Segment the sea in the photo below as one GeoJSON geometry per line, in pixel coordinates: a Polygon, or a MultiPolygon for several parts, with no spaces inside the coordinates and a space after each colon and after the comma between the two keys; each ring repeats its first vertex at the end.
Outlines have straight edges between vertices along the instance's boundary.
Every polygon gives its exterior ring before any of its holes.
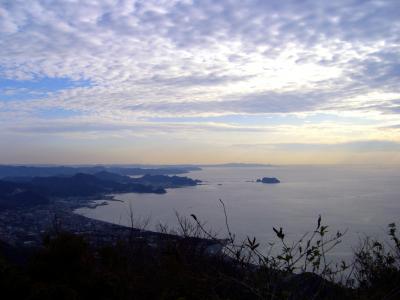
{"type": "Polygon", "coordinates": [[[194,179],[202,179],[202,184],[197,186],[169,189],[166,194],[141,194],[131,193],[114,195],[119,201],[108,201],[108,205],[77,209],[76,213],[95,219],[128,226],[140,226],[147,224],[146,230],[156,230],[159,224],[167,225],[171,229],[178,228],[177,217],[190,219],[192,214],[205,224],[206,228],[222,238],[228,237],[224,210],[220,200],[224,203],[230,231],[234,234],[238,241],[250,237],[255,237],[266,250],[272,244],[279,246],[279,242],[273,230],[281,227],[286,237],[290,242],[294,242],[306,233],[312,233],[320,215],[323,224],[328,226],[328,235],[335,235],[337,231],[346,232],[340,245],[331,250],[330,255],[336,259],[349,259],[366,236],[383,240],[387,237],[387,225],[394,222],[400,226],[400,170],[399,166],[379,165],[298,165],[292,166],[239,167],[205,167],[198,171],[193,171],[184,175],[194,179]],[[255,181],[263,177],[276,177],[282,182],[278,184],[263,184],[255,181]]]}

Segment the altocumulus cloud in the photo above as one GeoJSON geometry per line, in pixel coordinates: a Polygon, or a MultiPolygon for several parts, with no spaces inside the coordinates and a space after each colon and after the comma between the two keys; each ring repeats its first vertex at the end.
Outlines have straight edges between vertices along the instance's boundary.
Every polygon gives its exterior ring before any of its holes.
{"type": "MultiPolygon", "coordinates": [[[[2,131],[18,132],[41,131],[47,133],[84,130],[109,131],[130,128],[130,123],[152,117],[176,116],[255,115],[293,114],[312,115],[316,113],[362,115],[379,128],[389,128],[398,122],[400,90],[400,2],[396,0],[368,1],[358,0],[318,1],[279,1],[247,0],[243,1],[147,0],[62,1],[14,0],[0,2],[0,111],[2,131]],[[52,117],[42,111],[66,111],[53,126],[33,126],[52,117]],[[96,115],[96,124],[84,127],[96,115]]],[[[211,125],[185,125],[185,130],[197,127],[224,130],[252,131],[251,128],[229,124],[211,125]]],[[[135,123],[139,128],[152,128],[150,123],[143,124],[135,123]]],[[[184,126],[165,124],[178,131],[184,126]]]]}

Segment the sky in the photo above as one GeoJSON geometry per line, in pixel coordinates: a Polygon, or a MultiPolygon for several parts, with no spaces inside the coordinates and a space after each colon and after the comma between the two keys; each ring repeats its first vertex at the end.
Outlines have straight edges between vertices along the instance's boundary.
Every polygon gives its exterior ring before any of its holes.
{"type": "Polygon", "coordinates": [[[369,163],[400,164],[400,0],[279,1],[267,0],[103,0],[99,1],[71,0],[0,0],[0,164],[23,163],[154,163],[158,164],[248,162],[280,164],[314,164],[369,163]]]}

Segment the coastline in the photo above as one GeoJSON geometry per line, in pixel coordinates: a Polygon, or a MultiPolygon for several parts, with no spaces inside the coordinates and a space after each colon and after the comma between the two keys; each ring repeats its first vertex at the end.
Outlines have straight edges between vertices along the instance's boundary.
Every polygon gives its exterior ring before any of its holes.
{"type": "Polygon", "coordinates": [[[114,195],[101,195],[100,197],[96,197],[52,199],[51,204],[31,207],[0,211],[0,240],[14,247],[28,248],[33,249],[42,247],[43,239],[47,236],[56,234],[60,232],[67,232],[81,236],[88,240],[89,243],[97,247],[100,246],[111,245],[123,240],[143,243],[143,241],[153,247],[158,247],[167,242],[174,242],[184,239],[188,239],[198,246],[205,247],[206,251],[211,253],[215,253],[222,249],[222,244],[212,239],[184,237],[177,235],[167,233],[163,233],[120,225],[90,218],[74,212],[76,209],[85,207],[92,208],[103,205],[107,205],[107,201],[111,201],[124,202],[121,200],[115,199],[114,195]],[[93,201],[103,201],[102,203],[93,205],[93,201]]]}

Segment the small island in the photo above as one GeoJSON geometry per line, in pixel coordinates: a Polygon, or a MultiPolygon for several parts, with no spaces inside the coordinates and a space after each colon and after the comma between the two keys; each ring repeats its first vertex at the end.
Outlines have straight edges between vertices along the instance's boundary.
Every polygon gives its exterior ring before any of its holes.
{"type": "Polygon", "coordinates": [[[264,177],[261,179],[257,179],[256,182],[259,182],[267,184],[275,184],[280,183],[280,180],[274,177],[264,177]]]}

